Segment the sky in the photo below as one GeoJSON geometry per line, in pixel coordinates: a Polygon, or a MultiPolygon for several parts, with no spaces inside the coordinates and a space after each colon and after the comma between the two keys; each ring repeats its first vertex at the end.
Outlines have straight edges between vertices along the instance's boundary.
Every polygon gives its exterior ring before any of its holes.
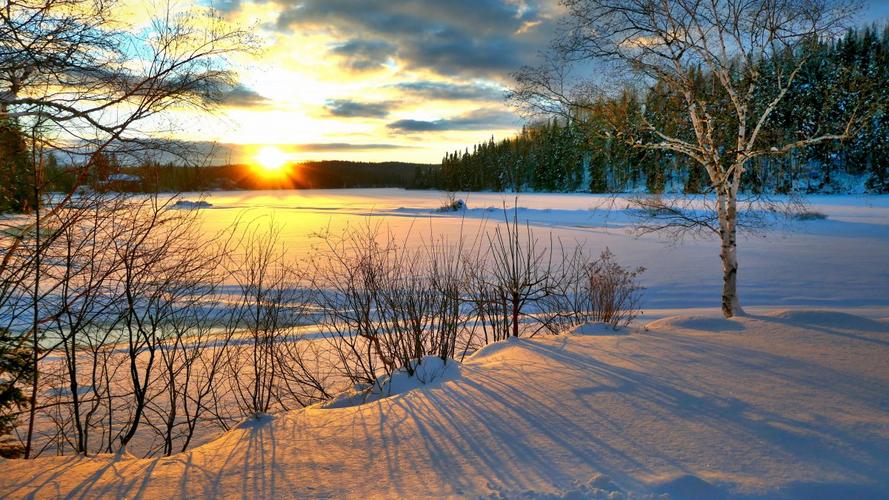
{"type": "MultiPolygon", "coordinates": [[[[227,96],[224,107],[210,116],[189,116],[186,125],[177,131],[177,139],[217,143],[216,154],[234,162],[248,161],[252,155],[272,147],[291,160],[343,159],[365,161],[400,161],[438,163],[446,152],[461,149],[490,138],[501,139],[515,134],[524,122],[504,100],[513,73],[526,64],[535,64],[554,34],[562,11],[557,0],[215,0],[211,5],[233,23],[251,28],[263,41],[260,53],[239,56],[233,61],[242,83],[227,96]]],[[[868,21],[889,17],[889,0],[873,0],[866,5],[861,18],[868,21]]]]}

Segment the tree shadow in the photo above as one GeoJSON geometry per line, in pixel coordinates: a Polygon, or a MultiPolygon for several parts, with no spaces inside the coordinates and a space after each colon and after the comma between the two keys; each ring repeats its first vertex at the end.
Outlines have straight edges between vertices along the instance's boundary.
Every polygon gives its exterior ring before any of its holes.
{"type": "MultiPolygon", "coordinates": [[[[648,491],[676,498],[886,498],[889,494],[889,443],[885,427],[866,415],[889,409],[883,378],[735,343],[732,335],[661,335],[638,333],[614,337],[562,336],[492,345],[487,355],[462,366],[463,377],[357,407],[332,410],[307,409],[237,427],[217,444],[163,459],[106,462],[67,493],[58,486],[85,458],[47,467],[32,484],[18,484],[9,496],[42,496],[149,498],[167,485],[169,496],[214,497],[336,496],[352,492],[415,498],[429,492],[454,496],[477,495],[487,491],[506,496],[567,490],[580,478],[604,476],[623,492],[648,491]],[[753,478],[778,461],[828,473],[823,479],[788,482],[760,494],[739,494],[739,483],[712,481],[707,470],[753,478]],[[712,454],[714,445],[743,460],[747,449],[754,451],[749,464],[740,466],[718,457],[708,470],[693,456],[698,452],[712,454]],[[818,401],[818,389],[829,382],[831,401],[818,401]],[[821,409],[825,405],[842,408],[849,421],[821,409]],[[775,400],[794,391],[802,393],[790,401],[775,400]],[[759,465],[755,458],[766,454],[770,461],[759,465]],[[670,476],[660,484],[647,478],[670,476]],[[334,476],[350,485],[329,483],[334,476]],[[494,354],[504,356],[502,361],[490,362],[494,354]],[[783,388],[774,396],[769,387],[783,388]],[[325,445],[337,456],[326,456],[325,445]],[[671,442],[677,435],[688,441],[671,442]]],[[[852,318],[832,316],[828,327],[823,316],[756,317],[752,319],[813,329],[827,333],[851,324],[852,318]]],[[[882,322],[854,322],[861,335],[883,335],[882,322]]]]}
{"type": "Polygon", "coordinates": [[[878,345],[889,347],[889,323],[846,313],[822,310],[800,310],[784,312],[778,315],[759,315],[750,317],[765,322],[799,328],[804,327],[817,332],[878,345]]]}

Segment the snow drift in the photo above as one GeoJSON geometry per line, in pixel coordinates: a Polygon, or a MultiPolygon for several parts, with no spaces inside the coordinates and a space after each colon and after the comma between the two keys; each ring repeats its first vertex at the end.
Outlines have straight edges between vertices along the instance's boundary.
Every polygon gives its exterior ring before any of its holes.
{"type": "Polygon", "coordinates": [[[700,497],[792,498],[829,497],[886,498],[889,489],[889,323],[834,311],[763,311],[726,322],[713,315],[674,315],[621,335],[569,335],[505,341],[483,348],[448,375],[427,384],[391,382],[398,395],[338,409],[312,407],[250,422],[199,448],[167,458],[122,460],[62,457],[0,462],[0,495],[5,498],[70,496],[183,497],[423,497],[427,496],[551,498],[700,497]]]}

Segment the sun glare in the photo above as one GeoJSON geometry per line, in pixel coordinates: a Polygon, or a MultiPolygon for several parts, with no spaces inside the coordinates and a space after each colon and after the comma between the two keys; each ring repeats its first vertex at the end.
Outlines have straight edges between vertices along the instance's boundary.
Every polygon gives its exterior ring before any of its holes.
{"type": "Polygon", "coordinates": [[[278,148],[273,146],[266,146],[259,150],[254,157],[256,164],[263,170],[267,172],[279,172],[283,167],[289,163],[290,159],[286,153],[278,148]]]}

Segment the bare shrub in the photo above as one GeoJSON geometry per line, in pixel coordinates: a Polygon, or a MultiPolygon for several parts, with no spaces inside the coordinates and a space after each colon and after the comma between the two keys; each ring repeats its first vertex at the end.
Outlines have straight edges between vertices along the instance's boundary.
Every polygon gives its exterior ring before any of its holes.
{"type": "Polygon", "coordinates": [[[383,357],[379,338],[381,334],[376,312],[380,292],[378,275],[382,273],[379,255],[382,251],[376,237],[379,228],[368,225],[359,232],[353,229],[338,235],[327,232],[318,234],[319,243],[313,250],[308,266],[311,270],[315,302],[319,310],[319,325],[331,351],[336,357],[335,365],[340,375],[353,384],[373,384],[386,363],[383,357]]]}
{"type": "Polygon", "coordinates": [[[615,329],[629,324],[640,312],[639,308],[644,288],[638,284],[638,278],[644,271],[643,266],[633,269],[625,268],[618,263],[614,254],[606,247],[595,261],[589,256],[584,246],[578,243],[572,251],[560,244],[562,257],[560,264],[552,267],[552,284],[548,294],[541,301],[540,322],[549,333],[560,334],[583,322],[600,322],[610,324],[615,329]]]}
{"type": "Polygon", "coordinates": [[[525,319],[535,319],[530,315],[534,309],[539,307],[552,292],[553,244],[552,239],[547,246],[541,245],[528,224],[523,229],[518,221],[518,210],[516,206],[511,217],[504,207],[504,224],[487,235],[486,256],[477,262],[473,281],[474,303],[486,337],[489,329],[491,334],[491,342],[521,335],[525,319]]]}
{"type": "MultiPolygon", "coordinates": [[[[480,341],[482,345],[507,339],[511,334],[511,317],[507,302],[503,298],[497,287],[492,284],[487,272],[489,258],[487,253],[480,253],[470,258],[469,275],[467,290],[468,299],[471,304],[475,322],[473,331],[481,330],[480,341]]],[[[468,343],[466,347],[470,349],[476,347],[468,343]]]]}
{"type": "Polygon", "coordinates": [[[454,212],[466,209],[467,206],[465,201],[456,197],[456,193],[452,191],[447,191],[442,200],[441,205],[438,209],[439,212],[454,212]]]}
{"type": "Polygon", "coordinates": [[[559,242],[560,253],[562,257],[558,264],[552,268],[552,273],[550,293],[543,297],[540,305],[539,320],[546,333],[559,334],[577,325],[588,308],[588,291],[590,282],[587,271],[591,260],[583,244],[577,243],[573,249],[569,250],[563,243],[559,242]]]}
{"type": "Polygon", "coordinates": [[[643,288],[637,282],[637,277],[645,271],[644,267],[639,267],[633,270],[621,266],[615,259],[615,255],[606,247],[597,260],[582,268],[584,281],[582,292],[584,296],[583,306],[579,319],[601,322],[612,325],[615,329],[629,324],[639,313],[639,307],[643,288]]]}
{"type": "Polygon", "coordinates": [[[462,232],[455,243],[442,237],[438,238],[430,236],[429,242],[424,246],[424,254],[428,264],[429,284],[438,296],[432,311],[432,317],[430,330],[429,353],[435,355],[444,360],[457,357],[458,352],[465,355],[467,346],[473,342],[474,330],[466,324],[463,305],[468,303],[464,295],[471,279],[469,264],[473,260],[466,257],[478,254],[478,240],[467,240],[462,232]],[[462,339],[465,344],[458,350],[458,342],[462,339]]]}
{"type": "Polygon", "coordinates": [[[382,231],[380,225],[368,224],[362,227],[348,228],[339,234],[323,233],[310,265],[313,271],[316,302],[321,314],[320,326],[331,350],[336,356],[336,366],[340,375],[354,385],[376,388],[381,377],[403,370],[412,375],[418,361],[429,354],[446,360],[455,357],[457,340],[462,330],[461,319],[462,290],[465,282],[465,264],[462,259],[462,242],[452,249],[446,241],[432,239],[417,249],[395,240],[391,233],[382,231]]]}
{"type": "Polygon", "coordinates": [[[50,224],[58,229],[58,244],[48,249],[46,254],[58,264],[44,272],[59,284],[51,300],[54,313],[49,316],[49,333],[55,341],[51,348],[62,351],[65,377],[54,390],[59,394],[63,386],[69,399],[66,409],[70,414],[68,419],[72,428],[67,432],[74,452],[84,454],[89,452],[91,431],[100,413],[103,398],[112,389],[103,382],[105,371],[112,370],[109,352],[117,338],[115,331],[118,318],[114,317],[114,299],[120,297],[119,280],[122,262],[107,242],[118,241],[124,236],[125,224],[121,223],[121,218],[127,207],[125,200],[119,197],[92,197],[80,199],[77,206],[51,213],[50,224]]]}
{"type": "Polygon", "coordinates": [[[324,386],[323,376],[310,368],[310,362],[304,350],[306,342],[294,338],[296,329],[304,320],[307,310],[306,298],[297,285],[296,272],[286,261],[286,253],[280,242],[280,227],[271,220],[267,226],[255,224],[250,227],[237,255],[237,266],[232,273],[239,290],[238,323],[243,330],[244,338],[234,343],[229,352],[228,367],[236,398],[243,414],[253,416],[267,413],[274,408],[286,409],[307,404],[328,396],[324,386]]]}

